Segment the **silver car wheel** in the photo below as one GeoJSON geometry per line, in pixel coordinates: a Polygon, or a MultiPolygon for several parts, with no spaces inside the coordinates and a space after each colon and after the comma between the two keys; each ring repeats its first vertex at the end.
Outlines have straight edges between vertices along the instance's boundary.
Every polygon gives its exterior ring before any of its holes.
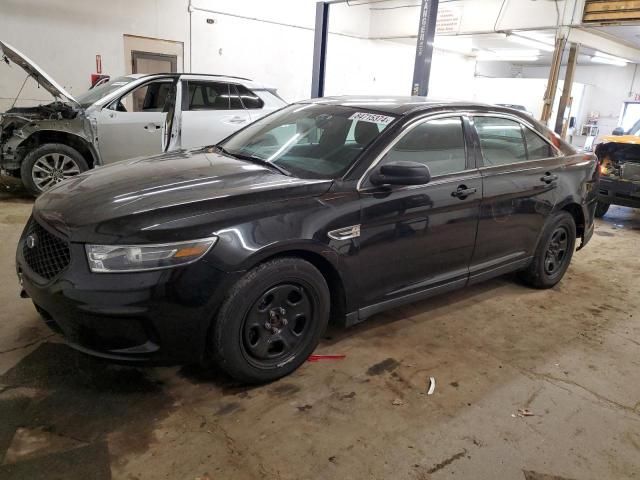
{"type": "Polygon", "coordinates": [[[35,185],[40,191],[44,191],[56,184],[68,178],[72,177],[81,173],[80,168],[74,159],[62,153],[49,153],[42,156],[35,161],[32,170],[32,178],[35,185]]]}

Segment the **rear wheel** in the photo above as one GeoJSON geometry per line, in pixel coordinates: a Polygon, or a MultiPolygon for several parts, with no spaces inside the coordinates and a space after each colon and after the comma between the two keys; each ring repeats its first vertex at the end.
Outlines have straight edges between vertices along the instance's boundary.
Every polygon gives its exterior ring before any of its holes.
{"type": "Polygon", "coordinates": [[[602,218],[607,212],[611,204],[598,201],[596,206],[595,213],[595,217],[598,218],[602,218]]]}
{"type": "Polygon", "coordinates": [[[215,320],[212,331],[213,354],[217,364],[234,378],[247,383],[261,383],[275,380],[292,372],[304,362],[316,347],[328,323],[330,298],[328,287],[322,274],[310,263],[298,258],[282,258],[272,260],[258,266],[247,273],[231,290],[215,320]]]}
{"type": "Polygon", "coordinates": [[[37,196],[58,183],[88,170],[88,164],[79,152],[68,145],[53,143],[49,143],[40,146],[30,151],[24,158],[21,167],[21,179],[26,188],[32,195],[37,196]]]}
{"type": "Polygon", "coordinates": [[[525,283],[536,288],[551,288],[561,280],[569,266],[575,248],[576,236],[576,228],[574,219],[568,212],[562,211],[557,213],[547,221],[533,260],[527,269],[519,273],[525,283]]]}

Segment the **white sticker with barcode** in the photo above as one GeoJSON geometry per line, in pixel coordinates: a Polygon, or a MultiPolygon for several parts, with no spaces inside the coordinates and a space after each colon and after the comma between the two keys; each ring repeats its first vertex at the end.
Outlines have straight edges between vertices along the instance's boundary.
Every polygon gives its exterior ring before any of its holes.
{"type": "Polygon", "coordinates": [[[351,120],[355,120],[369,122],[378,124],[387,125],[393,121],[394,117],[377,114],[370,113],[366,112],[357,112],[348,118],[351,120]]]}

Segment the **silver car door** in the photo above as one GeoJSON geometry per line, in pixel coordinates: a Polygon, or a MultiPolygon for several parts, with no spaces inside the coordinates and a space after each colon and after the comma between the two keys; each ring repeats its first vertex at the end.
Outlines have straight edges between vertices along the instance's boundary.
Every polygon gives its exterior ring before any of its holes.
{"type": "Polygon", "coordinates": [[[163,151],[162,127],[165,121],[166,114],[164,110],[168,100],[175,96],[174,79],[159,79],[144,84],[127,93],[99,112],[97,116],[98,147],[104,164],[125,159],[156,154],[163,151]]]}

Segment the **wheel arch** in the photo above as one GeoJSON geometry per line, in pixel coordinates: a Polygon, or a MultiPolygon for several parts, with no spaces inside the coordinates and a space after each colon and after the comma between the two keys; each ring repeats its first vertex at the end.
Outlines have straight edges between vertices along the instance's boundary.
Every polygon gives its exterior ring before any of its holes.
{"type": "Polygon", "coordinates": [[[585,233],[586,224],[586,220],[582,206],[574,201],[570,201],[563,205],[558,211],[565,211],[572,215],[576,226],[576,237],[583,238],[585,233]]]}
{"type": "Polygon", "coordinates": [[[50,143],[58,143],[66,145],[75,149],[82,155],[90,169],[99,163],[99,157],[95,147],[82,136],[69,132],[53,130],[38,130],[32,134],[17,147],[21,150],[21,162],[29,151],[42,145],[50,143]]]}
{"type": "Polygon", "coordinates": [[[333,250],[325,246],[312,244],[303,245],[282,245],[277,248],[272,248],[257,253],[248,260],[247,270],[274,259],[288,257],[299,258],[308,262],[318,269],[325,279],[329,288],[331,304],[330,309],[330,320],[335,323],[343,322],[347,313],[347,290],[343,276],[340,272],[338,265],[338,254],[333,250]]]}

